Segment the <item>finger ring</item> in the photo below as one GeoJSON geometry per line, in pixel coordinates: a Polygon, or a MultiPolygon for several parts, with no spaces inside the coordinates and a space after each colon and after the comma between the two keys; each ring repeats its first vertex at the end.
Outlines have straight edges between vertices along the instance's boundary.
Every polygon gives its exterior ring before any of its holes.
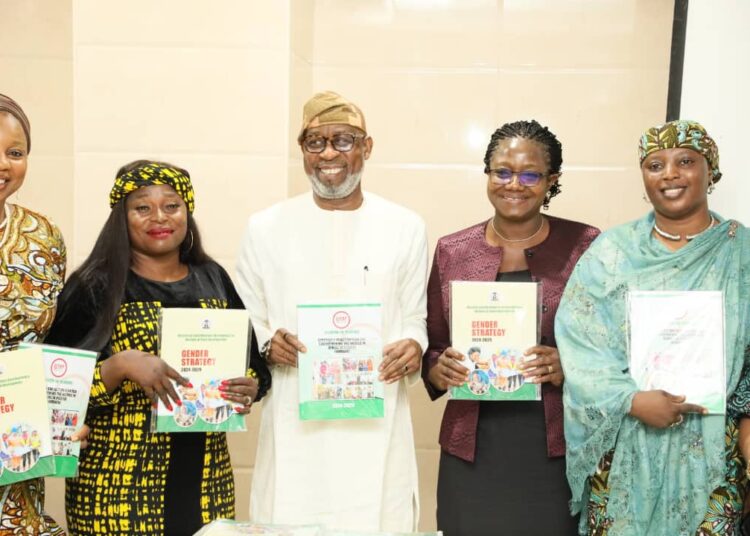
{"type": "Polygon", "coordinates": [[[552,374],[553,373],[553,369],[552,365],[548,365],[548,374],[552,374]]]}
{"type": "Polygon", "coordinates": [[[246,395],[244,405],[248,406],[249,405],[250,405],[252,401],[252,397],[246,395]]]}
{"type": "Polygon", "coordinates": [[[669,425],[670,428],[678,426],[683,423],[684,419],[684,415],[680,415],[678,420],[674,422],[669,425]]]}

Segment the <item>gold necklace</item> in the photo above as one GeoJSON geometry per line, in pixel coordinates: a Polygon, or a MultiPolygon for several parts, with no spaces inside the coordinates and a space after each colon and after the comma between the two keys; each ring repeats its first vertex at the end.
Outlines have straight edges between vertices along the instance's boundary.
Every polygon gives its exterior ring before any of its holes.
{"type": "Polygon", "coordinates": [[[494,216],[491,220],[491,226],[495,234],[503,240],[510,243],[515,243],[527,241],[533,238],[538,235],[541,231],[543,227],[545,219],[542,215],[539,227],[534,233],[527,237],[519,239],[511,239],[506,237],[498,231],[495,225],[494,216]]]}

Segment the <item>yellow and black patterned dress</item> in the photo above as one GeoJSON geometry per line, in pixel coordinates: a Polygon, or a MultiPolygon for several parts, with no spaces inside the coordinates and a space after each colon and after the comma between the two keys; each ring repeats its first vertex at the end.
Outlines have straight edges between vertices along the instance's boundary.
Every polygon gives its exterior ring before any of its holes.
{"type": "MultiPolygon", "coordinates": [[[[86,423],[91,427],[88,448],[82,451],[78,477],[67,481],[66,505],[70,535],[190,535],[215,518],[234,518],[235,512],[234,480],[225,433],[153,433],[149,432],[151,409],[150,401],[138,385],[127,380],[109,395],[100,377],[101,360],[126,349],[137,349],[153,354],[157,352],[157,320],[160,307],[243,308],[242,303],[225,271],[217,263],[191,266],[189,275],[183,280],[171,283],[150,281],[131,272],[112,337],[96,368],[86,423]]],[[[96,303],[82,303],[74,326],[70,321],[56,322],[48,339],[59,344],[68,344],[85,334],[86,326],[92,327],[96,313],[96,303]]],[[[260,356],[253,336],[250,351],[250,366],[258,373],[261,397],[270,385],[270,374],[260,356]]]]}
{"type": "MultiPolygon", "coordinates": [[[[33,342],[44,339],[54,317],[58,295],[62,289],[65,271],[65,246],[58,228],[41,215],[16,205],[7,205],[8,216],[5,225],[0,228],[0,346],[6,350],[21,341],[33,342]]],[[[44,480],[40,478],[0,487],[0,535],[28,535],[57,536],[65,533],[43,510],[44,496],[44,480]]]]}

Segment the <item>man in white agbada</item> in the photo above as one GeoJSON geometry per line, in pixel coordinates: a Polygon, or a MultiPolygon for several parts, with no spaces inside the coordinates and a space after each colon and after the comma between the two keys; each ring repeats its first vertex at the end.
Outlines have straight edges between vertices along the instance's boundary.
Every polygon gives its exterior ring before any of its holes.
{"type": "Polygon", "coordinates": [[[331,528],[377,531],[414,531],[418,520],[417,469],[407,387],[419,379],[422,351],[427,346],[426,311],[427,242],[424,223],[415,213],[362,190],[360,180],[374,143],[366,131],[364,116],[357,106],[331,91],[315,95],[305,104],[299,141],[312,192],[284,201],[250,217],[238,264],[238,290],[252,318],[254,329],[272,370],[273,388],[264,403],[251,496],[251,519],[257,522],[288,524],[321,523],[331,528]],[[380,375],[384,383],[385,417],[380,419],[325,421],[300,421],[296,359],[305,359],[305,341],[296,338],[296,305],[333,300],[349,302],[374,301],[382,303],[384,355],[380,375]]]}

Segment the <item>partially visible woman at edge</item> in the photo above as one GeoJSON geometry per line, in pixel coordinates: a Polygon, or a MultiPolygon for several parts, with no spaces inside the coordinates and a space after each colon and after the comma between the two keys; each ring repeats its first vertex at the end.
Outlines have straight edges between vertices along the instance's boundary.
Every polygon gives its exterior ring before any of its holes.
{"type": "MultiPolygon", "coordinates": [[[[235,514],[234,482],[225,433],[151,433],[149,427],[151,407],[159,398],[169,407],[182,404],[170,380],[186,386],[188,382],[156,355],[158,316],[161,307],[238,308],[244,307],[227,273],[205,253],[193,215],[194,193],[188,172],[170,164],[140,160],[120,168],[110,195],[111,212],[87,260],[72,274],[60,298],[59,312],[48,337],[50,342],[102,352],[95,371],[86,423],[90,426],[89,447],[82,451],[78,478],[66,480],[66,514],[71,535],[191,535],[203,525],[216,518],[233,518],[235,514]]],[[[254,334],[248,342],[248,375],[223,382],[223,397],[234,404],[236,411],[245,414],[270,386],[270,375],[258,352],[254,334]]]]}
{"type": "Polygon", "coordinates": [[[747,481],[744,470],[750,453],[750,377],[747,370],[750,309],[750,235],[741,224],[709,210],[708,195],[721,178],[717,145],[698,122],[679,120],[648,129],[640,139],[639,154],[643,185],[654,210],[638,220],[606,231],[581,259],[569,281],[557,315],[556,330],[565,373],[565,427],[568,444],[568,476],[571,487],[573,512],[582,511],[580,533],[601,536],[690,536],[737,535],[747,481]],[[640,391],[628,372],[627,314],[626,301],[629,290],[723,290],[726,367],[727,415],[705,415],[703,408],[685,402],[684,393],[656,390],[640,391]]]}
{"type": "Polygon", "coordinates": [[[568,512],[569,492],[565,478],[561,388],[564,379],[555,342],[553,325],[559,299],[568,277],[577,260],[599,233],[596,228],[577,222],[542,215],[541,211],[560,190],[562,147],[554,134],[534,120],[507,123],[493,133],[484,158],[488,197],[493,210],[492,218],[438,240],[428,286],[428,348],[424,356],[423,377],[432,400],[442,396],[449,387],[460,385],[468,379],[468,369],[461,364],[464,349],[451,347],[450,322],[450,281],[540,281],[543,287],[540,343],[525,352],[536,357],[524,365],[526,380],[542,384],[542,402],[483,402],[451,399],[446,406],[440,433],[441,454],[439,474],[437,524],[446,536],[514,534],[574,534],[576,523],[568,512]]]}
{"type": "MultiPolygon", "coordinates": [[[[20,342],[42,342],[54,318],[58,294],[62,289],[65,271],[66,253],[62,236],[58,228],[42,215],[21,206],[9,203],[8,198],[19,190],[25,179],[31,145],[29,120],[20,106],[10,98],[0,93],[0,345],[3,351],[11,349],[20,342]]],[[[44,479],[38,478],[0,487],[0,534],[32,534],[46,536],[58,536],[64,533],[57,523],[44,513],[44,479]]]]}

